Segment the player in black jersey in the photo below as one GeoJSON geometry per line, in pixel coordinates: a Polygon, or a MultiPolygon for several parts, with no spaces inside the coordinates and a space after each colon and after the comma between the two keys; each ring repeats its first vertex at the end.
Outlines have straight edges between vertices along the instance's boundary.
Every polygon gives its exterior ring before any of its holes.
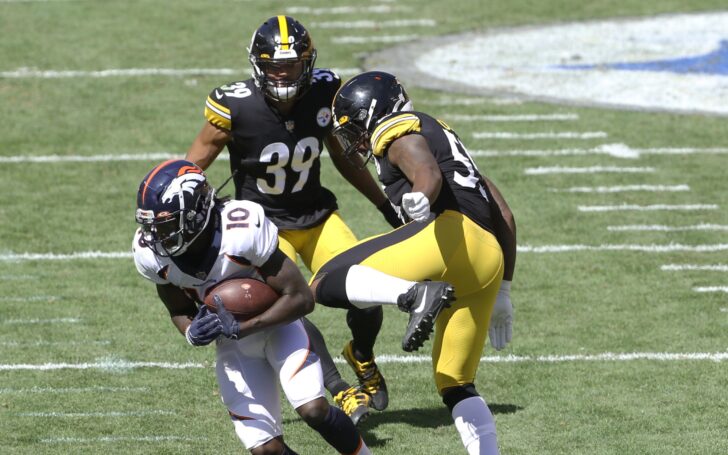
{"type": "MultiPolygon", "coordinates": [[[[316,51],[309,33],[299,22],[289,16],[275,16],[264,22],[253,34],[248,55],[253,69],[253,77],[218,87],[212,90],[206,100],[204,112],[206,120],[185,158],[206,169],[226,146],[230,155],[230,166],[235,186],[235,198],[253,201],[263,206],[266,214],[279,228],[279,248],[295,262],[298,253],[308,269],[314,273],[333,256],[357,242],[355,236],[338,214],[336,197],[320,183],[320,156],[325,143],[336,169],[378,208],[393,227],[403,223],[368,171],[353,166],[343,156],[341,147],[332,135],[331,104],[342,81],[332,70],[314,68],[316,51]]],[[[373,345],[382,323],[382,310],[377,307],[365,310],[354,309],[346,315],[354,339],[344,347],[344,356],[357,373],[362,389],[370,395],[374,409],[384,410],[388,402],[386,385],[374,360],[373,345]]],[[[327,388],[337,402],[355,422],[366,416],[369,397],[344,382],[328,354],[320,333],[308,320],[306,326],[323,363],[327,388]]]]}
{"type": "Polygon", "coordinates": [[[435,323],[435,335],[432,351],[432,362],[437,390],[448,407],[468,454],[498,454],[494,418],[485,401],[475,390],[474,380],[487,334],[494,348],[501,349],[511,340],[512,320],[510,285],[515,267],[516,231],[513,215],[498,189],[481,174],[457,135],[448,125],[426,114],[413,111],[407,93],[393,75],[376,71],[357,75],[341,87],[333,104],[334,132],[344,146],[346,156],[373,158],[379,178],[389,199],[411,222],[391,232],[365,240],[335,257],[319,270],[312,283],[317,302],[330,306],[346,308],[386,304],[415,308],[411,315],[429,311],[433,305],[431,295],[420,284],[412,288],[412,281],[439,280],[453,285],[456,299],[451,306],[432,313],[432,320],[425,316],[408,326],[402,344],[404,351],[416,350],[428,338],[435,323]]]}

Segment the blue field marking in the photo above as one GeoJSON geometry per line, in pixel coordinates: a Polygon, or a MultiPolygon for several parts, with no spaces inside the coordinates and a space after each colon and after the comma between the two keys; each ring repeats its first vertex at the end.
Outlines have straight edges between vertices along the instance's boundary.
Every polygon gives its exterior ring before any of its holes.
{"type": "Polygon", "coordinates": [[[728,76],[728,40],[721,40],[718,49],[702,55],[672,59],[638,62],[629,62],[607,63],[580,65],[559,65],[555,67],[561,69],[576,70],[611,69],[629,71],[642,71],[665,72],[680,74],[702,74],[711,75],[728,76]]]}

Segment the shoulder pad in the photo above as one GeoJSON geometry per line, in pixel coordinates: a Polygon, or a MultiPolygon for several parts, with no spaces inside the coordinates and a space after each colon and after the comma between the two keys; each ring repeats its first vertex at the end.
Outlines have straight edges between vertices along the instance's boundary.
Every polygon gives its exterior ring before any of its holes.
{"type": "Polygon", "coordinates": [[[133,239],[132,248],[135,265],[139,273],[145,278],[157,284],[168,284],[169,282],[166,278],[166,266],[162,263],[160,258],[155,255],[152,250],[141,242],[141,230],[137,229],[133,239]]]}
{"type": "Polygon", "coordinates": [[[392,142],[398,138],[411,133],[418,133],[422,130],[419,117],[410,112],[399,112],[386,117],[377,125],[372,133],[371,139],[372,151],[375,156],[381,157],[392,142]]]}

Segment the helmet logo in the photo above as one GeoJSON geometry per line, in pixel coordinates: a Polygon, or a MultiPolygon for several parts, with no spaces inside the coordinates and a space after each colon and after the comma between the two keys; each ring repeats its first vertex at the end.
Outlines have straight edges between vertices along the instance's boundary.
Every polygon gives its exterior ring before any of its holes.
{"type": "MultiPolygon", "coordinates": [[[[166,203],[171,202],[174,197],[180,197],[180,204],[184,206],[184,199],[182,195],[184,191],[190,194],[194,194],[194,191],[198,184],[205,182],[205,177],[200,173],[186,173],[172,180],[162,195],[161,200],[166,203]]],[[[179,207],[182,209],[185,207],[179,207]]]]}
{"type": "Polygon", "coordinates": [[[321,127],[325,127],[331,123],[332,115],[331,109],[327,107],[322,107],[318,112],[316,117],[317,123],[321,127]]]}

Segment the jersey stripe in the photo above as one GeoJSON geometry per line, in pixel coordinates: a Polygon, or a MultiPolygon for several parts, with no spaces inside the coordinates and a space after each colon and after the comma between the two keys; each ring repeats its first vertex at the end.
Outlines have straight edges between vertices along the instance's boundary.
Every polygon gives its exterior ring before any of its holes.
{"type": "Polygon", "coordinates": [[[372,134],[371,143],[374,156],[382,156],[384,151],[391,142],[404,135],[411,132],[420,132],[421,128],[420,121],[418,117],[411,114],[405,114],[403,113],[387,119],[375,128],[372,134]]]}
{"type": "Polygon", "coordinates": [[[287,20],[286,16],[278,15],[278,20],[280,32],[281,50],[289,50],[289,46],[288,41],[289,43],[288,31],[287,20]]]}
{"type": "Polygon", "coordinates": [[[231,130],[232,126],[230,110],[221,104],[215,102],[212,98],[208,96],[205,105],[204,115],[207,120],[214,125],[227,130],[231,130]]]}

